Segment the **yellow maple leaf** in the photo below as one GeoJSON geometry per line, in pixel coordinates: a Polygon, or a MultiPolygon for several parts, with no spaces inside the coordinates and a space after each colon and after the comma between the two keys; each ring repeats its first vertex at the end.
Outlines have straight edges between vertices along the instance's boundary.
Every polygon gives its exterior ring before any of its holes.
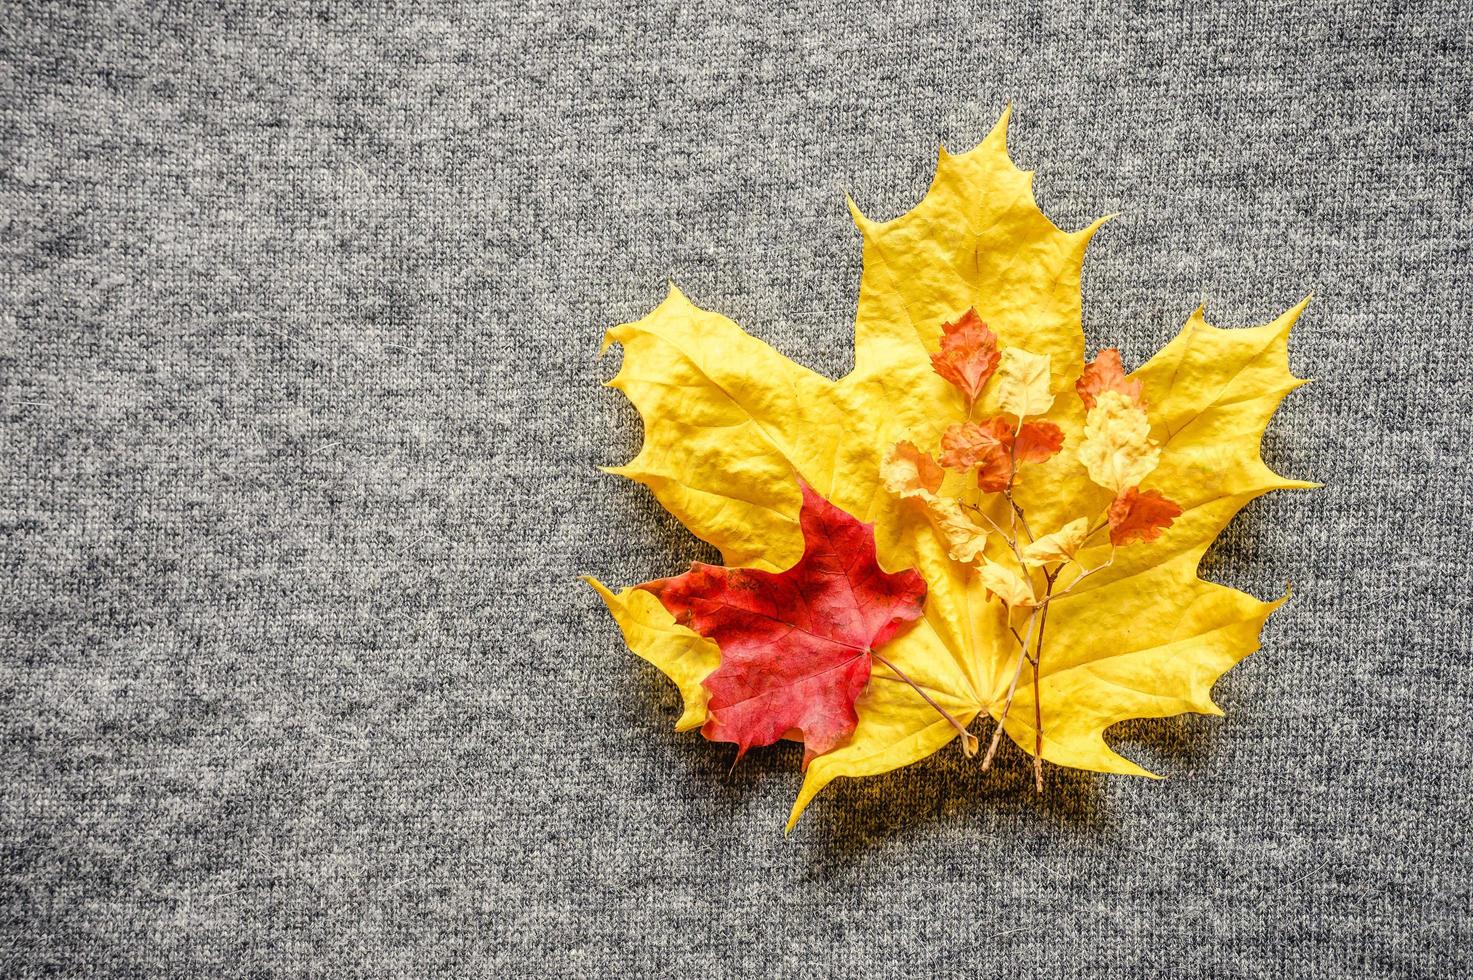
{"type": "MultiPolygon", "coordinates": [[[[832,503],[874,526],[879,557],[885,570],[916,568],[929,586],[923,620],[885,647],[885,657],[965,726],[981,715],[1001,717],[1018,660],[1007,610],[990,596],[976,564],[952,559],[953,544],[925,505],[886,492],[881,463],[898,440],[934,447],[945,428],[965,418],[971,406],[932,367],[943,324],[974,308],[1005,348],[1022,348],[1045,360],[1050,418],[1078,448],[1086,419],[1072,388],[1084,365],[1079,282],[1086,247],[1101,221],[1073,233],[1060,230],[1036,207],[1029,173],[1016,169],[1006,151],[1007,112],[986,140],[966,154],[940,153],[935,177],[922,203],[895,220],[875,223],[849,203],[863,240],[864,269],[855,328],[855,369],[836,382],[793,363],[719,314],[698,308],[675,288],[646,318],[611,329],[605,341],[623,344],[624,362],[610,385],[629,396],[644,420],[644,445],[632,461],[609,469],[644,484],[691,531],[720,550],[726,564],[777,571],[793,565],[802,553],[798,475],[832,503]]],[[[1117,560],[1048,605],[1048,637],[1034,687],[1019,685],[1003,730],[1033,752],[1035,712],[1043,718],[1042,759],[1083,770],[1150,775],[1106,745],[1104,731],[1119,721],[1187,712],[1221,713],[1209,695],[1216,678],[1255,648],[1265,618],[1277,605],[1197,577],[1199,559],[1230,518],[1250,500],[1272,489],[1313,486],[1275,475],[1257,449],[1264,428],[1282,398],[1301,383],[1288,370],[1287,334],[1304,302],[1264,326],[1230,331],[1207,325],[1199,308],[1175,338],[1130,377],[1142,384],[1160,451],[1151,481],[1185,510],[1159,539],[1120,550],[1117,560]]],[[[878,667],[857,705],[858,725],[848,743],[811,760],[788,825],[833,778],[880,774],[925,758],[958,733],[919,692],[878,667]]],[[[672,677],[685,699],[681,730],[703,723],[706,694],[698,682],[719,663],[715,645],[680,625],[648,593],[632,589],[616,594],[594,582],[633,650],[672,677]]],[[[1057,527],[1108,507],[1112,495],[1090,480],[1075,451],[1057,453],[1012,490],[1013,499],[1037,527],[1057,527]]],[[[951,473],[946,488],[1003,521],[1005,504],[951,473]]],[[[1109,544],[1085,545],[1079,557],[1103,567],[1109,544]]],[[[982,413],[1000,409],[998,384],[976,404],[982,413]]],[[[1043,401],[1032,388],[1024,408],[1043,401]]]]}

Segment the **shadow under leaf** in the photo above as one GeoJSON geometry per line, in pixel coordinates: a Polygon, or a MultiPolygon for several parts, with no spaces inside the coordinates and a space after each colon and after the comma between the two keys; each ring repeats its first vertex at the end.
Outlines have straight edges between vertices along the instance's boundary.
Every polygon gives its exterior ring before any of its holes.
{"type": "MultiPolygon", "coordinates": [[[[1005,738],[990,770],[983,770],[977,759],[966,759],[953,745],[912,766],[875,777],[837,780],[816,799],[794,832],[802,833],[806,825],[823,858],[841,860],[862,854],[895,838],[941,822],[971,825],[990,835],[1031,835],[1040,820],[1073,831],[1109,834],[1118,824],[1106,801],[1106,780],[1121,777],[1045,764],[1045,793],[1035,792],[1031,756],[1005,738]]],[[[1111,743],[1126,755],[1167,776],[1209,755],[1220,720],[1195,714],[1161,719],[1136,719],[1111,728],[1111,743]]]]}

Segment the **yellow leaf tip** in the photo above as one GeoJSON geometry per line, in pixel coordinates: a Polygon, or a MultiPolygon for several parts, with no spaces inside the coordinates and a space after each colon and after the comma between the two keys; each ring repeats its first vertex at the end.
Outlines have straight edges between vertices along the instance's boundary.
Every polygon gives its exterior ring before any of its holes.
{"type": "Polygon", "coordinates": [[[1286,581],[1284,593],[1276,599],[1266,604],[1268,608],[1265,616],[1270,615],[1281,607],[1293,597],[1293,585],[1292,581],[1286,581]]]}
{"type": "Polygon", "coordinates": [[[1109,222],[1120,216],[1121,212],[1114,212],[1100,217],[1095,220],[1075,234],[1078,237],[1087,244],[1102,227],[1109,222]]]}
{"type": "Polygon", "coordinates": [[[1007,135],[1013,111],[1013,105],[1010,101],[1002,111],[994,125],[976,149],[984,149],[988,152],[995,152],[1011,165],[1011,158],[1007,145],[1007,135]]]}
{"type": "Polygon", "coordinates": [[[1221,707],[1214,702],[1209,700],[1201,709],[1201,713],[1205,715],[1220,717],[1224,717],[1227,713],[1221,707]]]}
{"type": "Polygon", "coordinates": [[[1118,770],[1120,774],[1140,777],[1155,780],[1161,780],[1166,778],[1165,774],[1152,771],[1129,759],[1116,753],[1116,757],[1124,762],[1129,767],[1118,770]]]}
{"type": "Polygon", "coordinates": [[[1293,479],[1274,473],[1274,482],[1267,486],[1262,492],[1268,492],[1280,490],[1314,490],[1323,488],[1324,484],[1314,481],[1293,479]]]}
{"type": "Polygon", "coordinates": [[[611,607],[613,603],[617,601],[617,596],[605,585],[600,581],[591,575],[580,575],[579,578],[588,585],[601,597],[605,604],[611,607]]]}
{"type": "Polygon", "coordinates": [[[1308,305],[1311,298],[1305,297],[1281,315],[1281,323],[1280,336],[1287,336],[1308,305]]]}
{"type": "Polygon", "coordinates": [[[874,222],[865,215],[849,193],[845,190],[844,198],[852,219],[862,235],[867,235],[874,222]]]}
{"type": "Polygon", "coordinates": [[[604,338],[600,353],[613,343],[625,344],[627,336],[638,331],[637,323],[623,323],[610,328],[604,332],[604,338]]]}
{"type": "Polygon", "coordinates": [[[599,354],[600,358],[614,343],[625,344],[630,335],[636,333],[638,328],[636,323],[623,323],[610,328],[605,331],[600,345],[599,354]]]}

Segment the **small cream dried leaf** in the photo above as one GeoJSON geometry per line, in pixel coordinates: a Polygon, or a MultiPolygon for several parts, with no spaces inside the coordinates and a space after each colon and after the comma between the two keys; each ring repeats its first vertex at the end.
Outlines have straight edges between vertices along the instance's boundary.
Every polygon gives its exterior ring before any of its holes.
{"type": "Polygon", "coordinates": [[[881,479],[889,492],[903,499],[918,498],[927,501],[934,500],[945,473],[936,461],[909,441],[901,441],[892,448],[882,462],[880,472],[881,479]]]}
{"type": "Polygon", "coordinates": [[[1156,467],[1160,457],[1160,447],[1148,437],[1150,428],[1145,411],[1132,399],[1119,391],[1103,391],[1097,396],[1095,406],[1087,413],[1083,439],[1078,450],[1078,457],[1093,482],[1117,493],[1140,484],[1156,467]]]}
{"type": "Polygon", "coordinates": [[[982,557],[987,541],[988,531],[976,523],[955,498],[939,497],[929,501],[929,508],[948,546],[949,557],[953,560],[971,565],[982,557]]]}
{"type": "Polygon", "coordinates": [[[1021,549],[1021,556],[1024,563],[1031,567],[1038,567],[1050,562],[1056,562],[1072,560],[1089,534],[1089,523],[1087,518],[1079,518],[1065,525],[1057,531],[1044,535],[1021,549]]]}
{"type": "Polygon", "coordinates": [[[1000,408],[1016,416],[1020,421],[1026,417],[1046,413],[1053,404],[1054,398],[1050,390],[1051,374],[1051,358],[1047,355],[1035,354],[1019,348],[1010,347],[1003,350],[997,388],[1000,408]]]}
{"type": "Polygon", "coordinates": [[[1023,607],[1036,605],[1036,598],[1031,585],[1023,576],[1008,566],[983,558],[978,570],[980,581],[986,589],[1000,598],[1008,607],[1023,607]]]}

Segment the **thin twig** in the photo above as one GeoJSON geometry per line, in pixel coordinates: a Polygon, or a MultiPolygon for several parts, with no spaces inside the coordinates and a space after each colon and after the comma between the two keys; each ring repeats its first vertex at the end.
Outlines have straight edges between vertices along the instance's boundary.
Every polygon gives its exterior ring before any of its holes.
{"type": "Polygon", "coordinates": [[[993,758],[998,747],[1022,671],[1022,665],[1027,653],[1033,634],[1033,626],[1037,617],[1036,609],[1030,614],[1026,638],[1021,647],[1002,713],[998,719],[989,747],[982,764],[984,770],[990,768],[993,758]]]}
{"type": "Polygon", "coordinates": [[[1041,691],[1039,685],[1040,671],[1038,659],[1041,655],[1041,649],[1032,664],[1035,708],[1035,733],[1034,768],[1036,792],[1040,794],[1044,793],[1044,783],[1041,760],[1042,744],[1041,691]]]}
{"type": "Polygon", "coordinates": [[[978,747],[978,740],[955,718],[937,702],[920,686],[889,660],[876,651],[870,650],[871,656],[894,673],[902,681],[908,684],[959,733],[963,741],[963,750],[968,759],[976,754],[978,747]]]}
{"type": "Polygon", "coordinates": [[[1022,551],[1018,551],[1018,540],[1015,533],[1004,531],[979,504],[962,504],[964,508],[968,507],[977,512],[977,516],[989,524],[993,530],[1003,536],[1003,541],[1008,542],[1008,546],[1018,559],[1018,564],[1022,567],[1022,551]]]}
{"type": "MultiPolygon", "coordinates": [[[[1039,685],[1044,636],[1049,611],[1046,604],[1041,614],[1037,641],[1032,661],[1035,711],[1035,726],[1034,769],[1036,792],[1043,794],[1044,786],[1041,759],[1043,730],[1041,712],[1041,690],[1039,685]]],[[[1063,566],[1061,565],[1051,573],[1045,573],[1047,583],[1045,601],[1051,597],[1053,586],[1059,573],[1063,566]]]]}
{"type": "Polygon", "coordinates": [[[1002,492],[1010,507],[1010,527],[1014,527],[1014,538],[1016,534],[1016,525],[1013,520],[1015,515],[1017,522],[1021,524],[1030,544],[1035,540],[1025,519],[1023,510],[1018,506],[1011,494],[1016,480],[1017,470],[1016,446],[1018,437],[1023,426],[1023,416],[1019,415],[1018,420],[1009,449],[1009,477],[1007,487],[1002,492]]]}
{"type": "Polygon", "coordinates": [[[1027,522],[1022,509],[1015,501],[1012,495],[1010,487],[1004,494],[1007,501],[1016,514],[1017,518],[1029,540],[1031,544],[1035,539],[1027,522]]]}
{"type": "Polygon", "coordinates": [[[1004,531],[979,505],[963,504],[973,510],[993,528],[997,533],[1003,537],[1016,557],[1021,568],[1026,568],[1019,548],[1016,542],[1016,533],[1004,531]]]}
{"type": "Polygon", "coordinates": [[[1083,580],[1096,573],[1104,570],[1112,566],[1116,556],[1116,551],[1112,547],[1111,556],[1107,561],[1097,566],[1085,570],[1070,583],[1068,587],[1057,594],[1046,598],[1043,604],[1047,605],[1049,601],[1061,599],[1068,595],[1083,580]]]}

